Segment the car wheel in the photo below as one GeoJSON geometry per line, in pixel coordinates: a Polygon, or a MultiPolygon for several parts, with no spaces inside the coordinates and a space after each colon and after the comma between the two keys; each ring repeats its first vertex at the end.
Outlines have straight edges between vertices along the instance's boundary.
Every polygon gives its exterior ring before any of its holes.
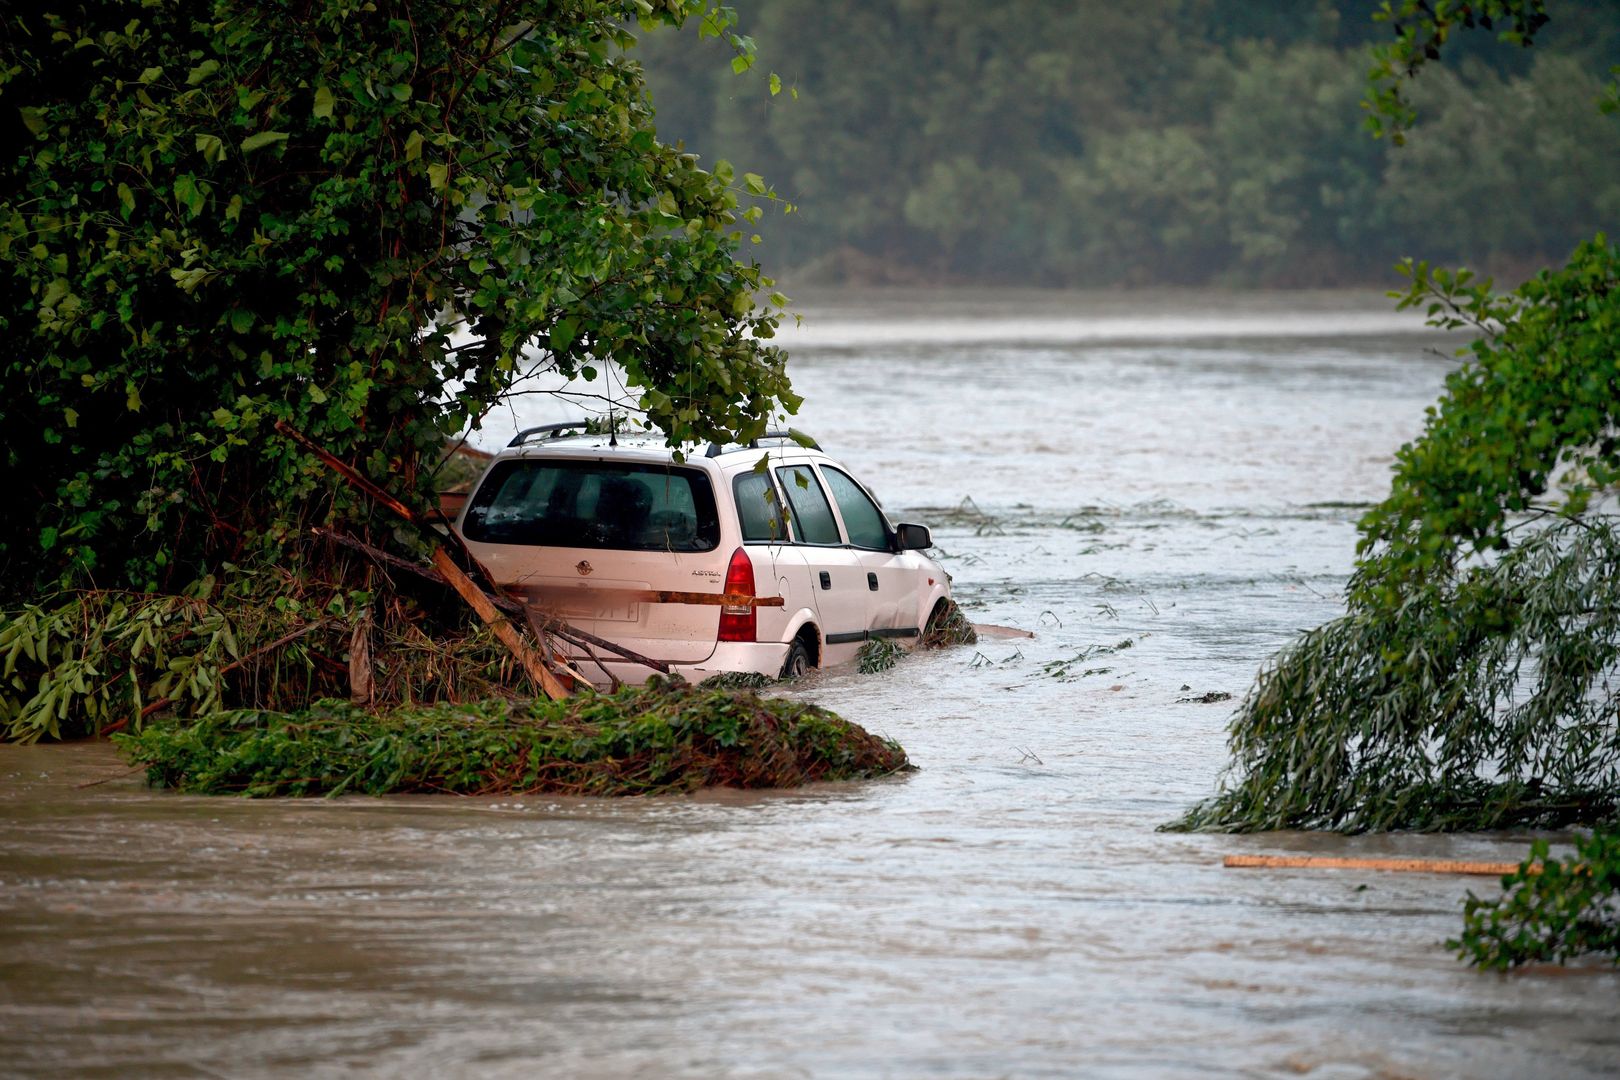
{"type": "Polygon", "coordinates": [[[796,638],[791,645],[783,665],[780,678],[786,680],[796,679],[802,677],[812,669],[813,665],[809,649],[802,638],[796,638]]]}

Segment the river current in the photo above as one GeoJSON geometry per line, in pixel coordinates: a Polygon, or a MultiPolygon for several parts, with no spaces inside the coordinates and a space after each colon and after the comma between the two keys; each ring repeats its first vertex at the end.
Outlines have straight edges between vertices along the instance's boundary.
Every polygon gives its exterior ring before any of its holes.
{"type": "MultiPolygon", "coordinates": [[[[1273,852],[1519,860],[1527,835],[1179,835],[1154,831],[1214,788],[1226,760],[1224,726],[1260,664],[1293,635],[1338,613],[1361,509],[1386,491],[1393,451],[1418,432],[1458,346],[1373,294],[886,293],[805,296],[805,327],[785,330],[805,429],[877,491],[894,517],[926,523],[973,619],[1035,632],[908,658],[888,673],[823,672],[793,690],[905,745],[919,771],[887,780],[790,792],[628,800],[415,798],[253,802],[148,792],[103,744],[0,749],[0,1074],[97,1076],[422,1075],[518,1077],[1599,1077],[1620,1074],[1620,974],[1593,964],[1486,977],[1462,966],[1446,948],[1468,890],[1494,891],[1494,879],[1343,871],[1222,869],[1223,854],[1273,852]]],[[[493,422],[485,440],[556,416],[534,407],[493,422]]]]}

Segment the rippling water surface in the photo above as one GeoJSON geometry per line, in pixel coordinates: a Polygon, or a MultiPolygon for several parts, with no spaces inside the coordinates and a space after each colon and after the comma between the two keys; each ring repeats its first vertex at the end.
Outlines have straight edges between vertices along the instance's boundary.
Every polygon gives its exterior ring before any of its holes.
{"type": "Polygon", "coordinates": [[[1231,702],[1189,702],[1212,691],[1241,695],[1259,664],[1294,633],[1334,615],[1351,557],[1358,506],[1381,496],[1392,451],[1417,431],[1456,344],[1427,333],[1376,295],[888,294],[810,296],[805,328],[785,334],[806,405],[799,423],[873,485],[897,517],[927,522],[975,620],[1034,630],[1037,636],[910,658],[886,675],[823,674],[799,691],[904,744],[921,770],[901,778],[788,793],[622,801],[410,799],[256,803],[145,792],[124,770],[105,746],[0,748],[0,1073],[65,1075],[872,1076],[1608,1077],[1620,1071],[1620,975],[1591,966],[1484,977],[1461,967],[1440,944],[1460,927],[1460,899],[1495,882],[1426,875],[1221,869],[1223,853],[1299,851],[1518,860],[1524,836],[1186,836],[1154,832],[1217,782],[1231,702]]]}

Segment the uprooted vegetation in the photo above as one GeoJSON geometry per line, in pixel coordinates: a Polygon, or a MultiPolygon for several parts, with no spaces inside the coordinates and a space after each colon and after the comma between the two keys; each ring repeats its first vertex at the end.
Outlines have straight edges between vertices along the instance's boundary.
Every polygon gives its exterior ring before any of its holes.
{"type": "Polygon", "coordinates": [[[565,698],[407,706],[376,713],[338,701],[323,701],[293,714],[251,709],[216,712],[187,722],[155,721],[136,734],[115,737],[132,764],[145,765],[149,782],[191,793],[259,796],[393,793],[643,795],[691,791],[702,787],[783,788],[813,782],[881,777],[909,768],[903,749],[813,704],[657,679],[642,687],[565,698]]]}
{"type": "Polygon", "coordinates": [[[379,572],[368,576],[364,567],[340,559],[328,562],[325,576],[270,566],[233,570],[221,579],[206,577],[179,594],[151,594],[119,590],[74,590],[0,614],[0,739],[22,742],[79,737],[141,727],[144,721],[161,713],[193,717],[228,708],[293,709],[322,697],[350,697],[382,707],[409,702],[508,698],[535,693],[510,652],[446,596],[390,581],[379,572]]]}
{"type": "Polygon", "coordinates": [[[1454,830],[1608,822],[1620,815],[1620,686],[1620,526],[1597,517],[1545,527],[1488,565],[1426,584],[1392,607],[1363,606],[1301,637],[1262,672],[1231,728],[1232,776],[1217,795],[1189,811],[1176,827],[1228,831],[1286,828],[1454,830]]]}
{"type": "Polygon", "coordinates": [[[922,648],[935,649],[977,644],[979,637],[974,626],[954,600],[948,599],[941,602],[940,608],[930,619],[923,632],[920,644],[922,648]]]}

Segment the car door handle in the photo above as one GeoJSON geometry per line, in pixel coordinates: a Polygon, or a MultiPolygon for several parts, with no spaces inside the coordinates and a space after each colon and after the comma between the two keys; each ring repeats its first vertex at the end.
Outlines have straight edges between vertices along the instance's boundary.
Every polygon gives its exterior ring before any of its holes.
{"type": "Polygon", "coordinates": [[[831,584],[830,573],[826,571],[822,571],[819,575],[820,586],[824,590],[830,590],[831,584]]]}
{"type": "Polygon", "coordinates": [[[879,583],[878,576],[873,572],[867,573],[867,581],[870,591],[879,591],[879,583]]]}

